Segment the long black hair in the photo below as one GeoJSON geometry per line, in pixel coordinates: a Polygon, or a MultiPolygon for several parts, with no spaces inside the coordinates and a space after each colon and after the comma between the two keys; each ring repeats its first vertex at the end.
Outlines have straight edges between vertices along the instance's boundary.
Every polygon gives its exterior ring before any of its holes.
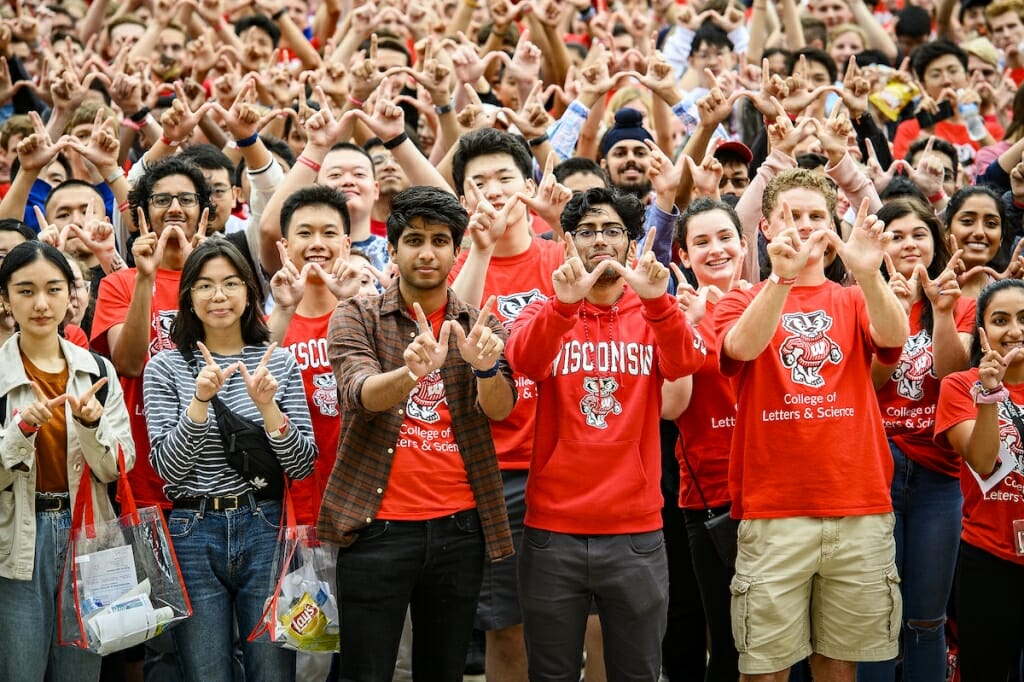
{"type": "MultiPolygon", "coordinates": [[[[20,243],[10,250],[0,263],[0,294],[9,301],[10,297],[8,287],[11,279],[17,271],[39,260],[44,260],[55,266],[67,282],[70,308],[70,294],[75,285],[76,277],[65,255],[60,251],[47,243],[36,240],[31,240],[20,243]]],[[[58,334],[64,336],[64,320],[58,323],[58,334]]]]}

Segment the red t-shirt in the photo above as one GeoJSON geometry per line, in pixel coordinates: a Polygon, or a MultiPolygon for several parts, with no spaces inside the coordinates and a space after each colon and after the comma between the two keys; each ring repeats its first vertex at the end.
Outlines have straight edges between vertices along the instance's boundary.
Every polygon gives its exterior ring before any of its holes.
{"type": "MultiPolygon", "coordinates": [[[[149,461],[149,444],[143,404],[143,379],[141,375],[137,377],[121,377],[125,400],[129,413],[132,433],[136,448],[136,463],[128,475],[135,499],[142,506],[159,506],[167,508],[171,506],[163,491],[164,481],[155,473],[149,461]]],[[[125,321],[135,287],[136,269],[119,270],[104,277],[100,285],[92,326],[92,343],[95,350],[103,355],[110,356],[107,334],[110,328],[125,321]]],[[[158,269],[151,304],[149,357],[161,351],[175,348],[169,337],[171,325],[177,315],[180,271],[158,269]]]]}
{"type": "Polygon", "coordinates": [[[714,305],[708,302],[706,315],[697,329],[708,347],[705,363],[692,377],[693,383],[689,405],[676,421],[681,436],[676,445],[676,457],[680,464],[680,484],[679,507],[686,509],[705,509],[699,493],[703,494],[709,508],[729,504],[728,476],[729,456],[736,415],[736,398],[733,386],[720,372],[712,322],[714,305]],[[693,483],[690,467],[696,477],[700,492],[693,483]],[[686,460],[682,459],[684,447],[686,460]]]}
{"type": "Polygon", "coordinates": [[[65,338],[70,342],[78,346],[87,350],[90,348],[88,338],[83,329],[75,325],[70,324],[65,326],[64,333],[65,338]]]}
{"type": "Polygon", "coordinates": [[[387,239],[387,235],[386,222],[371,218],[370,225],[371,234],[387,239]]]}
{"type": "MultiPolygon", "coordinates": [[[[877,392],[880,407],[887,436],[913,461],[935,472],[956,478],[960,475],[961,458],[950,448],[937,446],[934,437],[935,414],[940,382],[934,373],[932,339],[921,325],[922,302],[918,301],[912,308],[910,318],[911,335],[904,347],[897,366],[891,378],[877,392]]],[[[973,299],[960,298],[953,314],[957,330],[964,333],[973,333],[976,304],[973,299]]]]}
{"type": "MultiPolygon", "coordinates": [[[[1001,404],[998,408],[999,438],[999,464],[993,475],[983,478],[966,463],[962,463],[960,480],[964,498],[963,507],[962,540],[1005,560],[1024,565],[1024,558],[1016,555],[1016,535],[1013,530],[1013,521],[1024,518],[1024,442],[1005,406],[1001,404]]],[[[941,386],[935,426],[935,439],[940,446],[949,447],[946,431],[963,421],[976,420],[978,409],[969,390],[979,378],[978,368],[971,369],[944,377],[941,386]]],[[[1024,416],[1024,384],[1007,385],[1014,403],[1024,416]]]]}
{"type": "Polygon", "coordinates": [[[890,489],[893,467],[870,374],[871,358],[876,351],[882,362],[895,363],[902,349],[877,349],[871,338],[869,320],[862,291],[827,281],[819,286],[794,286],[788,294],[778,328],[766,349],[754,361],[736,361],[722,354],[723,340],[764,285],[730,292],[717,304],[713,324],[722,373],[736,378],[738,406],[729,471],[732,516],[739,518],[834,517],[892,512],[890,489]]]}
{"type": "Polygon", "coordinates": [[[336,382],[328,357],[326,335],[333,310],[325,315],[313,318],[294,315],[280,345],[292,353],[301,371],[318,452],[312,476],[291,482],[292,496],[299,524],[315,526],[317,521],[324,492],[336,459],[341,423],[336,382]]]}
{"type": "MultiPolygon", "coordinates": [[[[383,520],[407,520],[412,521],[433,519],[476,507],[476,501],[469,483],[464,461],[452,431],[452,422],[440,371],[436,370],[421,379],[410,393],[406,403],[405,416],[394,451],[388,481],[377,517],[383,520]]],[[[442,306],[428,317],[436,336],[444,319],[446,308],[442,306]]]]}
{"type": "MultiPolygon", "coordinates": [[[[509,332],[520,312],[531,302],[545,299],[553,295],[552,274],[564,261],[564,250],[560,243],[535,237],[527,250],[516,256],[491,258],[484,283],[482,303],[493,295],[497,297],[493,312],[509,332]]],[[[535,383],[518,372],[514,376],[518,393],[518,400],[510,416],[501,422],[490,422],[500,468],[504,470],[528,470],[533,450],[537,400],[535,383]]],[[[449,275],[449,283],[454,281],[469,254],[468,249],[463,251],[449,275]]]]}
{"type": "MultiPolygon", "coordinates": [[[[957,148],[970,147],[969,152],[959,154],[961,161],[965,158],[973,158],[975,152],[981,148],[980,143],[971,139],[965,124],[953,123],[947,120],[938,122],[934,127],[934,136],[947,141],[957,148]]],[[[922,131],[917,119],[909,118],[898,125],[893,142],[893,157],[899,159],[904,159],[908,153],[910,145],[921,136],[922,131]]],[[[1004,135],[1004,131],[997,121],[985,120],[985,126],[995,140],[1000,140],[1004,135]]]]}

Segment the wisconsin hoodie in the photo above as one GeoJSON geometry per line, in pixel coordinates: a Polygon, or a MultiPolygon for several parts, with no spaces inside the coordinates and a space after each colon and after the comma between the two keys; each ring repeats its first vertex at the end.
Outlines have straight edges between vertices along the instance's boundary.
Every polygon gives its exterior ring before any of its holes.
{"type": "Polygon", "coordinates": [[[515,321],[505,352],[511,367],[537,383],[538,405],[534,449],[526,492],[527,526],[564,533],[592,535],[648,532],[660,528],[662,507],[659,426],[662,382],[692,374],[704,363],[705,349],[702,340],[687,323],[673,296],[667,295],[643,301],[627,286],[619,300],[611,306],[600,306],[585,301],[569,305],[552,298],[528,305],[515,321]]]}

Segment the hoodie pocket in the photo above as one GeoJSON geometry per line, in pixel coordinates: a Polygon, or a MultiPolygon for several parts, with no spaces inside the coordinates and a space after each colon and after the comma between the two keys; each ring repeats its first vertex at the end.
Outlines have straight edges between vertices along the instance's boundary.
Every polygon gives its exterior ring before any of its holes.
{"type": "Polygon", "coordinates": [[[529,485],[545,491],[545,505],[552,512],[582,512],[589,516],[617,515],[647,508],[645,491],[650,480],[641,458],[639,441],[609,441],[601,443],[577,440],[561,440],[548,460],[539,471],[531,472],[529,485]]]}

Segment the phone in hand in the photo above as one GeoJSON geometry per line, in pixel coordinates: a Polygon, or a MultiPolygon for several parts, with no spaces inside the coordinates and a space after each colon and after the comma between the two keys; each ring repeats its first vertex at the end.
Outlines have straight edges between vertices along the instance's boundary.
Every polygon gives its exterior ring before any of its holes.
{"type": "Polygon", "coordinates": [[[937,112],[933,114],[926,111],[921,111],[914,115],[922,130],[933,127],[937,123],[946,120],[954,116],[954,112],[951,103],[948,101],[944,100],[938,103],[938,108],[937,112]]]}

